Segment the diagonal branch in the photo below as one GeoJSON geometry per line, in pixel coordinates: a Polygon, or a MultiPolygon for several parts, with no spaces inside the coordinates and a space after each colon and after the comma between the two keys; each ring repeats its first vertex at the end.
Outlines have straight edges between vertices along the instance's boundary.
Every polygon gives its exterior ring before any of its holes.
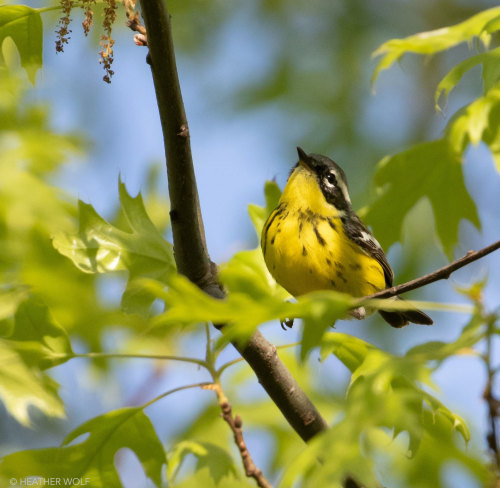
{"type": "MultiPolygon", "coordinates": [[[[225,296],[217,283],[215,265],[211,262],[207,251],[191,153],[188,127],[177,72],[171,30],[170,18],[166,9],[164,0],[141,0],[142,12],[146,28],[153,78],[163,133],[166,156],[171,208],[171,218],[175,256],[178,270],[207,293],[216,298],[221,298],[225,296]]],[[[252,368],[263,387],[291,425],[306,442],[319,432],[326,429],[327,425],[325,421],[277,355],[276,348],[265,339],[260,333],[256,332],[245,346],[234,343],[234,345],[252,368]]]]}
{"type": "Polygon", "coordinates": [[[500,240],[477,251],[468,251],[466,255],[435,271],[421,277],[399,285],[391,287],[371,295],[364,297],[364,299],[387,298],[395,296],[424,286],[431,283],[444,279],[448,279],[453,272],[491,253],[500,248],[500,240]]]}

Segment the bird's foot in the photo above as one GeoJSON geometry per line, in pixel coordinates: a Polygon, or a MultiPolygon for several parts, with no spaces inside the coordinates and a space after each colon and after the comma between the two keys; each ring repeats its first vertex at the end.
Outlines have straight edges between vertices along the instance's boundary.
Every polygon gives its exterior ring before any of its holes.
{"type": "Polygon", "coordinates": [[[288,327],[289,328],[292,328],[294,324],[294,319],[280,319],[280,324],[282,329],[286,331],[288,327]]]}

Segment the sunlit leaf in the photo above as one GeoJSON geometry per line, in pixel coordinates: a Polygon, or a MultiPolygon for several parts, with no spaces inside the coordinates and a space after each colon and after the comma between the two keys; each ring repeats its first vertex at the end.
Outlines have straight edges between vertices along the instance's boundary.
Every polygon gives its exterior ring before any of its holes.
{"type": "Polygon", "coordinates": [[[259,240],[261,235],[262,229],[266,220],[273,210],[277,207],[279,199],[281,195],[281,190],[275,181],[266,181],[264,189],[266,202],[266,206],[262,207],[251,203],[248,207],[248,211],[253,224],[256,230],[259,240]]]}
{"type": "Polygon", "coordinates": [[[450,48],[463,42],[468,42],[477,37],[481,40],[484,45],[488,46],[490,39],[490,33],[498,29],[497,21],[500,16],[500,7],[495,7],[490,9],[480,12],[464,21],[453,26],[441,28],[433,31],[424,32],[401,39],[391,39],[380,46],[373,54],[374,57],[379,56],[383,56],[376,67],[372,79],[372,83],[374,83],[381,71],[389,68],[392,64],[400,59],[405,53],[415,53],[425,55],[433,54],[450,48]]]}
{"type": "MultiPolygon", "coordinates": [[[[125,270],[129,270],[129,284],[138,277],[150,277],[164,282],[175,267],[172,245],[164,239],[148,217],[140,194],[136,197],[130,197],[124,184],[120,181],[119,190],[121,209],[126,219],[128,229],[123,230],[112,225],[100,217],[91,205],[79,201],[80,219],[80,226],[78,235],[71,235],[60,233],[54,237],[53,244],[58,251],[70,259],[81,270],[87,273],[104,273],[125,270]]],[[[122,304],[126,311],[146,313],[153,300],[151,296],[140,292],[137,288],[129,286],[123,297],[122,304]]]]}
{"type": "Polygon", "coordinates": [[[358,338],[351,337],[346,334],[330,333],[323,338],[321,355],[324,360],[330,352],[335,355],[352,371],[351,382],[348,390],[346,420],[364,426],[364,430],[370,427],[385,427],[393,429],[395,435],[407,430],[409,437],[409,452],[413,457],[418,449],[423,436],[438,425],[459,432],[467,443],[470,438],[470,433],[463,419],[443,405],[439,400],[422,388],[425,383],[432,386],[431,371],[427,365],[427,358],[412,352],[402,357],[392,355],[358,338]]]}
{"type": "Polygon", "coordinates": [[[369,488],[375,488],[380,486],[375,470],[374,460],[363,455],[362,448],[359,439],[362,430],[361,426],[354,423],[341,422],[325,431],[316,435],[307,445],[298,456],[290,460],[280,484],[280,488],[290,488],[296,485],[297,478],[303,480],[302,486],[313,487],[331,487],[340,488],[345,485],[346,478],[352,477],[362,486],[369,488]],[[321,462],[322,459],[328,459],[328,462],[321,462]]]}
{"type": "Polygon", "coordinates": [[[449,94],[462,78],[466,72],[481,63],[483,71],[484,89],[485,93],[492,88],[498,81],[500,77],[500,47],[496,49],[475,55],[455,65],[441,81],[436,89],[435,98],[436,109],[439,109],[438,100],[443,95],[445,104],[449,94]]]}
{"type": "Polygon", "coordinates": [[[375,349],[376,347],[363,340],[348,334],[336,332],[325,335],[325,336],[321,342],[321,349],[320,354],[322,362],[331,354],[333,354],[341,360],[342,362],[352,373],[361,365],[369,352],[375,349]]]}
{"type": "Polygon", "coordinates": [[[421,362],[436,361],[443,361],[451,357],[455,354],[460,354],[463,350],[470,349],[485,337],[486,332],[482,326],[483,324],[481,317],[474,315],[469,322],[463,329],[456,340],[448,342],[438,341],[426,342],[413,347],[407,351],[406,356],[416,358],[421,362]]]}
{"type": "Polygon", "coordinates": [[[148,478],[152,480],[157,488],[162,488],[162,468],[166,462],[165,452],[149,419],[140,408],[124,408],[119,410],[112,411],[88,421],[69,434],[64,441],[61,447],[21,451],[4,457],[0,464],[0,479],[38,477],[47,479],[54,478],[77,478],[88,479],[88,485],[94,488],[121,488],[122,486],[114,461],[118,450],[124,448],[132,450],[139,460],[148,478]],[[73,442],[86,433],[90,434],[84,440],[74,443],[73,442]]]}
{"type": "Polygon", "coordinates": [[[43,26],[40,14],[37,10],[23,5],[11,5],[7,6],[0,6],[0,48],[3,41],[6,37],[11,37],[14,41],[20,54],[21,64],[25,69],[31,82],[34,84],[37,71],[41,68],[42,64],[43,36],[43,26]]]}
{"type": "Polygon", "coordinates": [[[447,136],[455,152],[462,153],[469,143],[476,145],[481,141],[485,142],[488,146],[495,161],[498,171],[500,170],[500,86],[499,83],[484,95],[460,110],[450,123],[447,129],[447,136]]]}
{"type": "Polygon", "coordinates": [[[436,230],[446,254],[452,257],[454,247],[458,240],[458,232],[460,221],[466,218],[478,227],[480,223],[475,205],[465,186],[461,161],[445,139],[419,144],[404,152],[384,158],[379,164],[374,183],[379,187],[379,193],[365,215],[366,222],[373,227],[374,233],[385,249],[400,239],[403,222],[406,215],[421,198],[427,197],[431,204],[435,219],[436,230]]]}
{"type": "Polygon", "coordinates": [[[30,406],[36,407],[46,415],[54,417],[64,417],[64,406],[57,393],[57,384],[47,376],[29,367],[23,360],[19,354],[10,347],[7,341],[0,339],[0,398],[9,413],[19,422],[29,427],[30,421],[28,410],[30,406]]]}

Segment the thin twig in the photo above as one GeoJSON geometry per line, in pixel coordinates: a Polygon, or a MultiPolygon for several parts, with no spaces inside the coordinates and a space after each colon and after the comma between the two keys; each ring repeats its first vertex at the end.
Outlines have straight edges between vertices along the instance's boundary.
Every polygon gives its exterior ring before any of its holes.
{"type": "Polygon", "coordinates": [[[496,316],[490,316],[487,323],[486,346],[486,352],[484,360],[487,371],[487,378],[488,378],[483,397],[487,404],[488,408],[489,431],[487,435],[487,442],[494,458],[494,468],[496,472],[496,479],[500,481],[500,448],[496,423],[500,415],[500,401],[496,399],[493,393],[493,388],[495,373],[492,363],[493,359],[492,342],[493,331],[495,326],[496,316]]]}
{"type": "Polygon", "coordinates": [[[421,277],[399,285],[391,287],[371,295],[362,298],[364,299],[383,298],[389,298],[424,286],[442,279],[448,279],[453,272],[485,256],[500,248],[500,240],[492,244],[477,251],[468,251],[465,256],[435,271],[421,277]]]}
{"type": "Polygon", "coordinates": [[[239,450],[246,476],[250,478],[254,478],[257,484],[261,488],[272,488],[272,486],[267,480],[260,469],[256,466],[246,445],[243,434],[242,427],[242,418],[238,415],[233,417],[232,412],[232,408],[219,384],[213,384],[205,388],[209,389],[213,389],[217,396],[220,408],[222,413],[222,417],[229,426],[232,432],[235,443],[239,450]]]}

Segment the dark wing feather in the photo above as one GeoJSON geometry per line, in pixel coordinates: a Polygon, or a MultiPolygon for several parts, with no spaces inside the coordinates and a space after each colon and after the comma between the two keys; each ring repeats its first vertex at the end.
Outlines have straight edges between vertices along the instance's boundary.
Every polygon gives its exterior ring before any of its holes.
{"type": "Polygon", "coordinates": [[[344,230],[348,238],[354,242],[367,254],[377,260],[382,267],[386,283],[386,287],[391,287],[394,277],[393,272],[388,262],[383,249],[367,227],[362,222],[356,214],[353,212],[349,216],[349,218],[342,218],[344,226],[344,230]]]}
{"type": "MultiPolygon", "coordinates": [[[[386,287],[391,287],[393,280],[393,272],[380,245],[365,225],[361,221],[357,215],[352,212],[348,219],[343,218],[344,228],[346,235],[362,249],[365,253],[374,258],[379,262],[383,269],[386,283],[386,287]]],[[[379,310],[379,312],[386,321],[392,326],[398,328],[405,326],[410,322],[426,325],[433,325],[432,319],[422,311],[411,308],[409,310],[395,311],[389,311],[379,310]]],[[[404,300],[397,296],[395,300],[404,300]]]]}

